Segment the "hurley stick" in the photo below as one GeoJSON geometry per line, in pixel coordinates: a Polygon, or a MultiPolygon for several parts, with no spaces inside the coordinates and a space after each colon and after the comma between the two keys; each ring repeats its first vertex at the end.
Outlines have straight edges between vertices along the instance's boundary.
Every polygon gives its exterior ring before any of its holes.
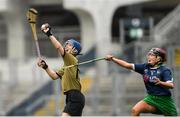
{"type": "Polygon", "coordinates": [[[90,63],[93,62],[100,61],[101,60],[105,60],[105,58],[103,57],[101,58],[97,58],[90,60],[86,61],[73,65],[71,65],[63,67],[65,69],[77,66],[90,63]]]}
{"type": "Polygon", "coordinates": [[[33,9],[35,8],[30,8],[27,12],[27,14],[26,15],[32,30],[33,36],[35,41],[36,49],[37,53],[39,58],[41,58],[40,50],[38,42],[37,34],[36,29],[36,25],[37,17],[38,13],[37,10],[33,9]]]}

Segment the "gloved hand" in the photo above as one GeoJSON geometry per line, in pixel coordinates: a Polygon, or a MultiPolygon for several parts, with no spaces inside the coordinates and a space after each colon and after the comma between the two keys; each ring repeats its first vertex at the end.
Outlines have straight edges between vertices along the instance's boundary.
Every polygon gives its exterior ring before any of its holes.
{"type": "Polygon", "coordinates": [[[47,23],[46,23],[41,26],[41,30],[49,37],[52,36],[51,28],[49,24],[47,23]]]}
{"type": "Polygon", "coordinates": [[[45,71],[48,67],[48,66],[44,60],[39,60],[37,64],[38,64],[39,67],[42,67],[45,71]]]}

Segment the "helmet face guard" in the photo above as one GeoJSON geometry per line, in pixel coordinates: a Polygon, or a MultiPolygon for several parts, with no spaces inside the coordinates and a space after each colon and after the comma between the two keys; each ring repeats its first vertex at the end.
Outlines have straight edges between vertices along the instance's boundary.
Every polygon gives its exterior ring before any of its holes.
{"type": "Polygon", "coordinates": [[[64,47],[68,44],[66,43],[70,43],[73,47],[74,51],[72,52],[76,55],[79,55],[81,51],[82,48],[80,43],[77,41],[73,39],[70,39],[66,41],[64,47]]]}
{"type": "Polygon", "coordinates": [[[148,56],[149,54],[153,54],[153,55],[161,57],[161,61],[159,62],[165,62],[166,60],[166,54],[165,50],[164,50],[160,48],[153,48],[148,52],[148,56]]]}

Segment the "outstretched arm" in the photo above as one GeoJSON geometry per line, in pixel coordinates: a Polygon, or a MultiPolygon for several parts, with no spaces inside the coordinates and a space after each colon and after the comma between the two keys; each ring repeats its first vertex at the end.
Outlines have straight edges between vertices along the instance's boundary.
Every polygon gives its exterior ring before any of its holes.
{"type": "Polygon", "coordinates": [[[124,68],[132,70],[133,68],[133,64],[131,63],[129,63],[123,60],[117,58],[111,55],[107,55],[106,58],[106,60],[111,61],[121,66],[121,67],[125,67],[124,68]]]}
{"type": "Polygon", "coordinates": [[[54,46],[58,51],[61,56],[64,56],[64,49],[60,42],[56,39],[56,37],[52,34],[50,25],[47,23],[46,23],[41,26],[41,30],[49,37],[51,41],[54,46]]]}

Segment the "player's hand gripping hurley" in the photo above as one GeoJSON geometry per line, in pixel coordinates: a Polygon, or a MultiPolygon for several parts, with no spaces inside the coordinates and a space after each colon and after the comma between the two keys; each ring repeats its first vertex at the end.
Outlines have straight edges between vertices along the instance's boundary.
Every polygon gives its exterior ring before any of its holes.
{"type": "Polygon", "coordinates": [[[36,25],[37,17],[38,13],[37,10],[36,10],[32,8],[28,10],[26,15],[32,30],[33,35],[35,42],[37,53],[39,58],[41,58],[40,50],[38,42],[37,34],[36,29],[36,25]]]}

